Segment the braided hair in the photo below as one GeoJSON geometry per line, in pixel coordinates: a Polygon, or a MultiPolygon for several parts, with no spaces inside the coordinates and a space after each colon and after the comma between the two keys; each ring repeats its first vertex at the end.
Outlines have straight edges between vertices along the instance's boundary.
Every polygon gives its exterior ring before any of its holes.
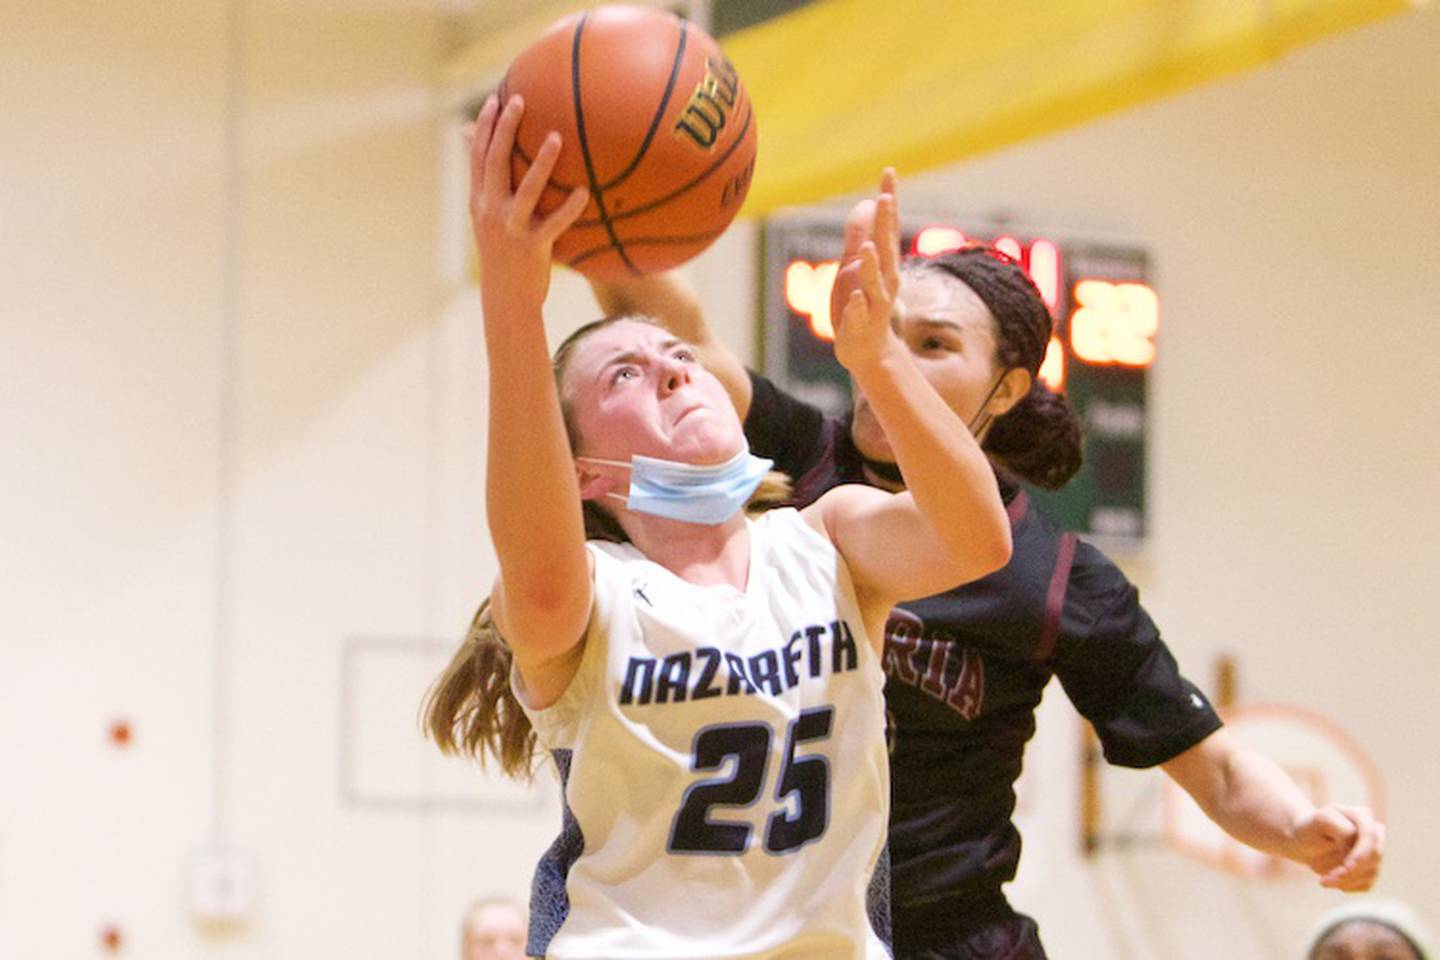
{"type": "Polygon", "coordinates": [[[1053,332],[1053,320],[1039,290],[1017,261],[991,246],[975,245],[932,257],[907,259],[906,268],[934,272],[954,278],[973,290],[993,317],[997,344],[996,361],[1002,371],[1023,369],[1031,376],[1031,387],[1026,396],[991,424],[981,446],[999,466],[1029,482],[1046,489],[1058,489],[1071,479],[1081,466],[1083,456],[1079,421],[1064,395],[1053,392],[1038,376],[1053,332]]]}

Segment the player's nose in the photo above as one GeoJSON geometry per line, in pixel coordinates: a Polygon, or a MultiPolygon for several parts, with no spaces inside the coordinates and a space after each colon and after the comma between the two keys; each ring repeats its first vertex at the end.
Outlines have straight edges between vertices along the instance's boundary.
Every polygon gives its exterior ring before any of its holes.
{"type": "Polygon", "coordinates": [[[661,370],[660,383],[662,393],[667,395],[691,383],[690,371],[687,365],[675,358],[666,358],[661,370]]]}

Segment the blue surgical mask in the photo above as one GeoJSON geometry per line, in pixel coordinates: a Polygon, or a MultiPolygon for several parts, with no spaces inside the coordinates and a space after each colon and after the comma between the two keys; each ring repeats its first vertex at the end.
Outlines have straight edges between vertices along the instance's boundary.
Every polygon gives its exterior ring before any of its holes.
{"type": "Polygon", "coordinates": [[[723,522],[742,509],[773,465],[773,461],[753,456],[746,447],[728,461],[712,465],[694,465],[634,454],[630,463],[585,457],[575,458],[596,463],[630,468],[629,496],[611,493],[606,495],[624,501],[629,509],[671,519],[705,525],[715,525],[723,522]]]}

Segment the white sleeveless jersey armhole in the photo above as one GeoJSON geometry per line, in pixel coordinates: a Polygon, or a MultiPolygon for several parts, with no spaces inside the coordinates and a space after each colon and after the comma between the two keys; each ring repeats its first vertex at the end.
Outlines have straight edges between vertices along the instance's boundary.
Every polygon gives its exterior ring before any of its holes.
{"type": "Polygon", "coordinates": [[[699,960],[875,960],[889,955],[875,929],[873,880],[884,842],[889,800],[882,673],[845,565],[831,543],[789,508],[750,521],[751,558],[745,588],[692,585],[649,561],[631,545],[593,542],[595,603],[578,672],[555,705],[526,712],[561,771],[566,831],[537,869],[530,951],[557,960],[699,960]]]}
{"type": "Polygon", "coordinates": [[[598,586],[603,582],[614,580],[619,574],[612,570],[617,561],[595,548],[595,543],[586,543],[594,556],[594,589],[590,616],[583,641],[584,645],[580,663],[562,695],[552,705],[537,709],[532,706],[518,665],[512,660],[509,680],[517,700],[534,728],[540,745],[550,750],[571,749],[578,735],[580,722],[584,717],[590,701],[603,685],[598,673],[604,669],[607,640],[603,624],[615,614],[611,608],[614,600],[613,591],[602,591],[598,586]]]}

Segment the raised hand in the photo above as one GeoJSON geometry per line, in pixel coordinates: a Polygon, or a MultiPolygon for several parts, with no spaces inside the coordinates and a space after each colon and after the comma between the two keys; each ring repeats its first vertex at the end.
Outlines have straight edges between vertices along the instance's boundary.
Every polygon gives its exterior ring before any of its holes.
{"type": "Polygon", "coordinates": [[[1370,889],[1377,878],[1383,855],[1385,828],[1368,808],[1334,804],[1330,804],[1316,809],[1297,826],[1294,837],[1297,859],[1318,874],[1322,886],[1349,892],[1362,892],[1370,889]]]}
{"type": "Polygon", "coordinates": [[[893,168],[886,168],[882,174],[880,190],[876,197],[863,199],[854,206],[847,217],[844,228],[844,248],[840,261],[840,268],[831,292],[831,317],[838,322],[852,293],[860,280],[857,269],[847,272],[846,268],[858,262],[862,245],[868,241],[875,247],[881,277],[891,299],[897,295],[899,286],[900,238],[898,207],[895,196],[896,177],[893,168]]]}
{"type": "Polygon", "coordinates": [[[883,281],[878,254],[872,241],[865,241],[861,246],[857,258],[841,269],[836,278],[836,288],[844,284],[849,294],[839,315],[832,315],[835,333],[834,347],[836,358],[852,375],[861,376],[879,366],[889,348],[901,346],[891,324],[893,300],[883,281]]]}
{"type": "MultiPolygon", "coordinates": [[[[526,316],[538,314],[548,290],[553,242],[576,220],[588,201],[588,190],[579,186],[549,215],[538,215],[535,209],[562,148],[560,134],[550,131],[518,186],[512,186],[511,163],[515,134],[524,110],[523,99],[514,95],[502,108],[494,94],[485,101],[471,133],[470,167],[471,171],[470,211],[478,255],[482,296],[496,314],[507,314],[513,310],[526,316]]],[[[504,316],[492,316],[487,309],[487,322],[503,322],[504,316]]]]}

